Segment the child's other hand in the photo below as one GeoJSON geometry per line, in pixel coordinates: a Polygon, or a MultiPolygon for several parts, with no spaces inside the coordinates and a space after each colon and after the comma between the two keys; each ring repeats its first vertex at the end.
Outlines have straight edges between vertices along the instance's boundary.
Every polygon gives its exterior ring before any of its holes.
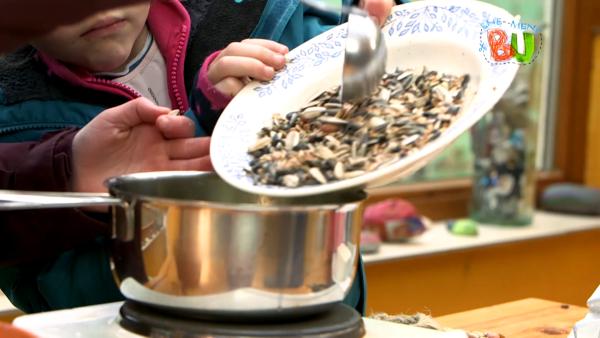
{"type": "Polygon", "coordinates": [[[97,192],[106,191],[103,182],[110,177],[137,172],[171,170],[212,170],[209,154],[210,138],[194,138],[194,123],[185,116],[168,116],[170,109],[157,106],[145,99],[140,98],[102,112],[76,134],[73,141],[72,170],[72,190],[79,192],[97,192]]]}
{"type": "Polygon", "coordinates": [[[391,14],[391,10],[395,3],[394,0],[360,0],[360,7],[366,10],[373,19],[381,26],[385,23],[386,18],[391,14]]]}
{"type": "Polygon", "coordinates": [[[261,39],[248,39],[241,42],[235,42],[230,44],[224,49],[220,53],[210,65],[207,74],[208,79],[218,91],[226,95],[235,96],[251,78],[256,80],[267,81],[273,78],[275,71],[283,68],[286,62],[285,55],[288,51],[288,47],[273,41],[261,39]]]}

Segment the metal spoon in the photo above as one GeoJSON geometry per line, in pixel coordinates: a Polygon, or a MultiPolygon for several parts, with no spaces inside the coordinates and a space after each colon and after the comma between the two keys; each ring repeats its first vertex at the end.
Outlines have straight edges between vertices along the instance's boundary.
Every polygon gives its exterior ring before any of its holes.
{"type": "Polygon", "coordinates": [[[365,11],[356,7],[342,6],[341,8],[326,4],[325,2],[316,0],[300,0],[305,4],[322,11],[347,14],[348,15],[347,34],[344,59],[341,98],[343,102],[359,100],[370,95],[375,90],[383,75],[384,75],[387,56],[387,50],[382,32],[378,26],[368,15],[365,11]]]}

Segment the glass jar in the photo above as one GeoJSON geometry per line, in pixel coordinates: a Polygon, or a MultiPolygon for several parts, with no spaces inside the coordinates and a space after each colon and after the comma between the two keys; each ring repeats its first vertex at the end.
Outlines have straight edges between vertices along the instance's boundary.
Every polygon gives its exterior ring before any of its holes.
{"type": "Polygon", "coordinates": [[[472,128],[472,148],[475,156],[474,163],[473,188],[471,206],[471,218],[479,222],[506,225],[527,225],[531,223],[534,209],[535,167],[535,154],[537,125],[529,110],[530,93],[529,88],[529,82],[526,76],[517,76],[512,86],[494,108],[480,121],[472,128]]]}

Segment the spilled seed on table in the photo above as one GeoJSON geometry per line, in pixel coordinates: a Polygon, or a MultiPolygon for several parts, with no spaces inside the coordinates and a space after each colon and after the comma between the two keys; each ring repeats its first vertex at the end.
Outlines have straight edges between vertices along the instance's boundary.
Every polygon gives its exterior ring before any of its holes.
{"type": "Polygon", "coordinates": [[[246,170],[256,184],[292,187],[322,184],[356,177],[391,164],[421,148],[429,142],[438,138],[459,116],[470,78],[468,74],[455,76],[424,69],[420,71],[396,69],[393,73],[385,73],[373,95],[359,102],[345,103],[340,102],[339,87],[323,92],[299,110],[273,116],[271,126],[263,128],[258,134],[257,141],[247,149],[252,158],[246,170]]]}

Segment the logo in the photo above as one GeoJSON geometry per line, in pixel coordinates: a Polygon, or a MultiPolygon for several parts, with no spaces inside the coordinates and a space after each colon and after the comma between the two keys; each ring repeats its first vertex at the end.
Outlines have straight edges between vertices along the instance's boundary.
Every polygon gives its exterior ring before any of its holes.
{"type": "Polygon", "coordinates": [[[538,26],[521,22],[518,16],[515,20],[509,22],[498,18],[489,19],[482,23],[480,50],[485,56],[488,61],[493,64],[510,63],[515,63],[523,65],[531,64],[537,57],[541,51],[542,43],[542,35],[538,26]]]}

